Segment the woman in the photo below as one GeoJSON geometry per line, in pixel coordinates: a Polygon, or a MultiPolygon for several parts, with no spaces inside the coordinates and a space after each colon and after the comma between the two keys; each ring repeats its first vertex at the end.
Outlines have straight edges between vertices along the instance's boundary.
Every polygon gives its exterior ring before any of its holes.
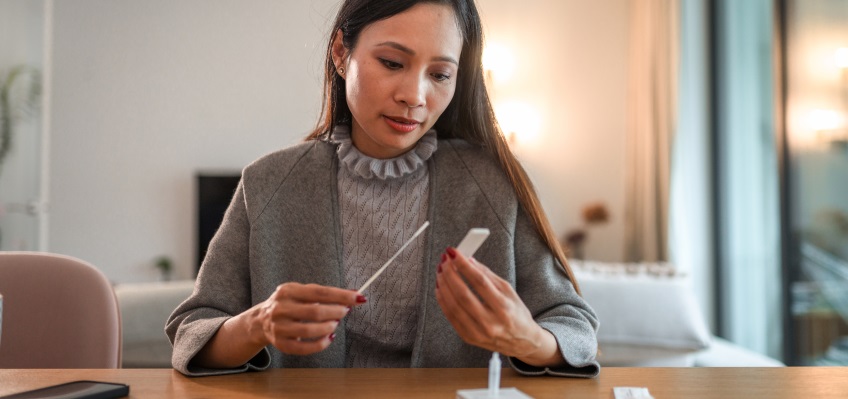
{"type": "Polygon", "coordinates": [[[165,329],[174,346],[174,368],[191,376],[228,373],[271,367],[485,367],[492,351],[501,352],[520,373],[594,377],[600,370],[595,360],[597,321],[591,308],[584,302],[527,177],[498,131],[484,86],[481,67],[482,29],[473,0],[348,0],[341,6],[328,47],[322,120],[304,143],[267,155],[246,167],[232,202],[203,262],[194,292],[171,316],[165,329]],[[487,227],[493,232],[474,258],[467,258],[453,249],[471,227],[487,227]],[[427,220],[430,225],[361,296],[356,290],[427,220]]]}

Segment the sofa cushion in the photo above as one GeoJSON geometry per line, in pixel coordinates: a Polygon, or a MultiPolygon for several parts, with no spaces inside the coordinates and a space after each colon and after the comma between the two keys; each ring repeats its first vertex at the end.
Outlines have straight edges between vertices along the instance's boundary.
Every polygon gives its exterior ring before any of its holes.
{"type": "Polygon", "coordinates": [[[709,348],[695,355],[694,361],[694,365],[698,367],[783,367],[786,365],[778,360],[745,348],[719,337],[713,336],[711,343],[709,348]]]}
{"type": "Polygon", "coordinates": [[[570,261],[585,298],[597,313],[600,323],[598,338],[600,353],[598,358],[603,366],[689,366],[693,364],[693,354],[708,347],[711,337],[692,290],[691,283],[687,275],[677,272],[666,263],[612,263],[585,261],[570,261]]]}
{"type": "Polygon", "coordinates": [[[176,307],[192,293],[194,286],[193,280],[168,282],[119,284],[114,288],[121,312],[123,348],[122,367],[127,368],[171,368],[171,359],[172,347],[163,330],[167,319],[176,307]]]}

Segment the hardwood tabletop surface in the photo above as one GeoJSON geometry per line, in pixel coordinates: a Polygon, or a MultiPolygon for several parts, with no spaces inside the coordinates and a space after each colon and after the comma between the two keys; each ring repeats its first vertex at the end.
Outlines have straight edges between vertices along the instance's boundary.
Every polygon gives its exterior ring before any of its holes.
{"type": "MultiPolygon", "coordinates": [[[[188,378],[171,369],[0,369],[0,396],[76,380],[92,380],[124,383],[130,386],[130,398],[429,398],[456,398],[456,390],[486,388],[488,374],[486,369],[278,369],[223,376],[188,378]]],[[[620,368],[604,367],[599,376],[593,379],[521,376],[509,369],[503,370],[501,387],[515,387],[535,399],[554,398],[613,398],[613,387],[646,387],[655,399],[688,398],[720,399],[848,398],[848,367],[726,368],[620,368]]]]}

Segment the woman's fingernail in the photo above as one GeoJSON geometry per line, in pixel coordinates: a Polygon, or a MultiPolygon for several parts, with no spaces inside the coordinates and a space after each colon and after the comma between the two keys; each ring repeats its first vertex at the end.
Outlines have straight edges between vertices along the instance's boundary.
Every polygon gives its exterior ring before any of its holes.
{"type": "Polygon", "coordinates": [[[366,297],[362,295],[358,295],[356,298],[356,302],[359,303],[363,303],[367,302],[367,301],[366,297]]]}
{"type": "Polygon", "coordinates": [[[440,263],[437,268],[437,272],[440,273],[442,272],[442,267],[440,263]]]}
{"type": "Polygon", "coordinates": [[[333,333],[329,336],[329,339],[331,342],[335,340],[336,335],[337,334],[333,333]]]}
{"type": "Polygon", "coordinates": [[[445,253],[444,252],[441,256],[441,261],[442,263],[446,261],[448,258],[447,254],[445,253]]]}
{"type": "Polygon", "coordinates": [[[455,249],[451,247],[448,247],[446,251],[449,256],[451,259],[455,259],[457,255],[457,253],[455,249]]]}

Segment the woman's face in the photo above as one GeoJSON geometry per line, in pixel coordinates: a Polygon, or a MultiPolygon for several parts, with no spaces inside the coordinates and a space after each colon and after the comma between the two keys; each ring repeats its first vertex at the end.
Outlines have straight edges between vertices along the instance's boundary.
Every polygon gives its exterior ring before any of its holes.
{"type": "Polygon", "coordinates": [[[363,29],[352,52],[341,44],[340,35],[334,41],[333,54],[336,66],[345,68],[347,102],[352,115],[351,138],[357,149],[368,156],[383,159],[396,157],[412,149],[420,138],[432,127],[448,105],[454,95],[462,46],[462,37],[453,12],[450,6],[422,3],[389,18],[372,23],[363,29]]]}

